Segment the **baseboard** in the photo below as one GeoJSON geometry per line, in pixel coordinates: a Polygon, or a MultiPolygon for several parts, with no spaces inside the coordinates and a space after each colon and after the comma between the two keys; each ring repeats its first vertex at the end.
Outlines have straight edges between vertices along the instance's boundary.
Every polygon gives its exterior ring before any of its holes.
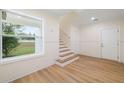
{"type": "Polygon", "coordinates": [[[122,63],[122,62],[115,60],[103,58],[90,56],[89,55],[79,54],[79,56],[88,57],[95,59],[98,59],[108,61],[112,61],[122,63]]]}
{"type": "Polygon", "coordinates": [[[22,78],[25,76],[29,75],[40,70],[44,69],[53,65],[55,64],[51,64],[42,68],[36,69],[24,74],[17,77],[11,80],[9,80],[5,83],[10,83],[14,81],[15,80],[22,78]]]}

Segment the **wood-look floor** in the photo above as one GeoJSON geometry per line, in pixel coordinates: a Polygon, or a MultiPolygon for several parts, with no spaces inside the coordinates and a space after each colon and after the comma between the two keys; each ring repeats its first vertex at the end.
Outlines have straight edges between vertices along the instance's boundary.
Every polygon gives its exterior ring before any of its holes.
{"type": "Polygon", "coordinates": [[[84,56],[81,56],[79,60],[68,65],[63,68],[60,67],[56,65],[54,65],[45,69],[38,71],[32,74],[19,79],[12,82],[19,83],[23,82],[26,83],[30,82],[38,83],[42,82],[47,83],[66,83],[71,82],[69,83],[78,82],[96,82],[114,82],[124,82],[124,64],[119,63],[112,61],[98,59],[84,56]]]}

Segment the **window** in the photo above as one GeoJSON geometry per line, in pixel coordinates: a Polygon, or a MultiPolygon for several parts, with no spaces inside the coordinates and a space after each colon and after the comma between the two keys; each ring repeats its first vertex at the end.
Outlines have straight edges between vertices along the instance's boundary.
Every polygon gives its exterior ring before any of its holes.
{"type": "Polygon", "coordinates": [[[6,59],[7,58],[11,58],[20,56],[29,55],[33,54],[33,55],[37,54],[41,54],[42,52],[43,47],[41,36],[42,36],[41,25],[41,20],[40,20],[26,16],[22,15],[7,11],[1,11],[1,18],[0,22],[1,26],[0,31],[0,60],[6,59]]]}

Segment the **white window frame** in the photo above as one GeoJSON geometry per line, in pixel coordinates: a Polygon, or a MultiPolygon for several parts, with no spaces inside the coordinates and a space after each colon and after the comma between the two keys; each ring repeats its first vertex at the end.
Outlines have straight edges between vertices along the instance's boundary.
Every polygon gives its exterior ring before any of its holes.
{"type": "MultiPolygon", "coordinates": [[[[2,10],[19,16],[25,17],[36,20],[41,22],[40,27],[41,25],[41,37],[40,35],[41,43],[41,49],[42,47],[41,52],[37,53],[35,52],[34,54],[29,54],[17,56],[5,58],[2,58],[2,35],[3,37],[2,30],[2,16],[0,19],[0,28],[1,26],[0,31],[0,65],[3,64],[5,64],[13,62],[17,62],[28,59],[28,60],[33,58],[40,57],[44,54],[44,38],[43,40],[44,36],[43,19],[28,15],[24,13],[19,12],[12,10],[2,10]]],[[[1,13],[2,9],[0,12],[1,17],[2,15],[2,11],[1,13]]],[[[35,46],[35,50],[36,52],[36,47],[35,46]]],[[[36,35],[35,40],[37,37],[36,35]]]]}

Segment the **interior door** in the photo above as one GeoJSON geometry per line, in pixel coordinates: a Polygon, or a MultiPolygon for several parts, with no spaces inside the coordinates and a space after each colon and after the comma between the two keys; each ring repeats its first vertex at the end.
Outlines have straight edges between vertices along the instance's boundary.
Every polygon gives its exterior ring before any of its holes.
{"type": "Polygon", "coordinates": [[[117,61],[119,57],[119,52],[118,54],[119,50],[119,34],[117,33],[119,33],[118,29],[112,28],[106,28],[102,30],[101,33],[101,54],[102,58],[113,60],[116,60],[117,61]]]}

